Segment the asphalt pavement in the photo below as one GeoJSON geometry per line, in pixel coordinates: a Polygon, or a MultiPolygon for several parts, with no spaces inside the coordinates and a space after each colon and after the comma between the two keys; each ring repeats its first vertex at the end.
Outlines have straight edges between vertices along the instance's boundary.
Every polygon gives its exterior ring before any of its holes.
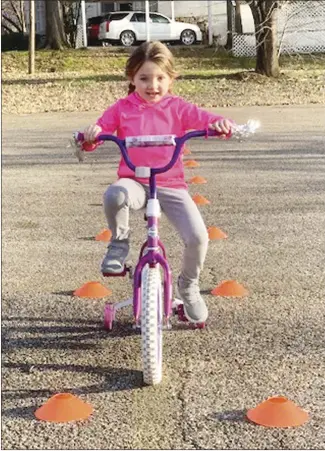
{"type": "MultiPolygon", "coordinates": [[[[199,139],[188,144],[192,154],[185,158],[198,160],[200,167],[186,170],[187,179],[199,174],[208,180],[205,185],[190,185],[190,193],[204,195],[211,203],[200,207],[207,226],[215,226],[227,233],[228,239],[211,241],[201,281],[201,290],[208,303],[210,315],[206,330],[193,330],[177,325],[164,333],[163,382],[156,387],[144,387],[142,383],[139,336],[131,327],[131,307],[121,312],[111,334],[103,329],[102,317],[105,303],[119,301],[131,296],[130,280],[117,278],[103,279],[98,269],[107,244],[93,240],[94,236],[106,227],[102,206],[102,196],[106,186],[114,181],[119,155],[113,144],[107,144],[79,164],[67,146],[72,132],[83,129],[102,113],[53,113],[15,116],[3,114],[2,199],[2,449],[324,449],[325,440],[325,111],[322,105],[228,109],[217,110],[241,123],[251,118],[259,119],[263,125],[256,135],[243,141],[199,139]],[[246,417],[246,411],[274,395],[284,396],[309,413],[309,422],[295,428],[268,428],[250,423],[246,417]],[[34,414],[53,394],[70,392],[94,407],[94,413],[85,421],[62,424],[38,421],[34,414]],[[103,299],[86,299],[73,296],[73,291],[88,281],[98,281],[112,290],[112,295],[103,299]],[[214,296],[209,292],[224,280],[235,280],[248,290],[248,296],[238,298],[214,296]]],[[[181,265],[182,242],[163,216],[160,222],[160,237],[165,244],[175,280],[181,265]]],[[[142,212],[131,216],[133,260],[146,234],[142,212]]]]}

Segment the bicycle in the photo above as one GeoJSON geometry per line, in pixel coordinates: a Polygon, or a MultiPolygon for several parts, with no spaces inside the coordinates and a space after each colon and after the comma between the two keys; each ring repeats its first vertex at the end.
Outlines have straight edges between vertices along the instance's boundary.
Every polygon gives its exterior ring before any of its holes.
{"type": "MultiPolygon", "coordinates": [[[[161,215],[159,202],[157,198],[156,175],[167,171],[175,164],[186,141],[193,138],[213,136],[217,136],[221,134],[213,130],[198,130],[191,131],[180,137],[173,135],[134,136],[121,139],[113,135],[99,134],[97,141],[112,141],[117,144],[128,167],[133,171],[138,178],[149,178],[150,194],[146,207],[145,219],[147,220],[147,240],[143,243],[134,272],[131,265],[126,264],[123,271],[118,274],[102,274],[106,276],[124,276],[129,272],[130,278],[133,278],[133,297],[117,303],[108,303],[104,310],[104,325],[106,329],[112,330],[117,311],[122,308],[133,304],[133,312],[135,323],[135,328],[141,329],[143,380],[145,384],[152,385],[160,383],[162,378],[162,334],[163,328],[172,329],[170,319],[173,313],[177,314],[179,322],[187,322],[181,300],[172,298],[172,277],[166,254],[166,250],[158,235],[158,220],[161,215]],[[132,147],[151,147],[153,146],[174,146],[175,148],[170,162],[162,168],[136,167],[129,158],[127,148],[132,147]],[[161,278],[160,266],[163,270],[163,284],[161,278]]],[[[233,125],[232,132],[225,138],[230,138],[230,136],[243,137],[255,132],[259,124],[255,121],[249,121],[244,125],[233,125]]],[[[87,143],[83,143],[84,138],[83,133],[77,132],[74,136],[77,158],[81,161],[87,148],[87,143]]],[[[194,328],[205,328],[205,323],[195,323],[194,328]]]]}

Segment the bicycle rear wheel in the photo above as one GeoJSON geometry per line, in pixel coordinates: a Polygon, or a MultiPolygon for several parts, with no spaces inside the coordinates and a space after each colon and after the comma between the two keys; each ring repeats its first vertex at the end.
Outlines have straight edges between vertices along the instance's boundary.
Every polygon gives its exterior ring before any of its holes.
{"type": "Polygon", "coordinates": [[[141,293],[141,300],[142,304],[141,311],[141,328],[142,350],[143,380],[145,384],[152,385],[160,383],[162,378],[162,342],[163,314],[162,289],[160,272],[158,266],[150,268],[147,264],[142,272],[141,293]]]}

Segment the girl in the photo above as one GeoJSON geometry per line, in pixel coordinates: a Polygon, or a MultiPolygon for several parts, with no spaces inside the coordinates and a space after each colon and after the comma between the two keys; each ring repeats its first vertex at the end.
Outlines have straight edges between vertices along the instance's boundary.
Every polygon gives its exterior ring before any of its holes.
{"type": "MultiPolygon", "coordinates": [[[[93,144],[92,151],[97,147],[96,136],[102,133],[111,134],[116,131],[119,138],[123,139],[128,136],[172,134],[179,136],[191,129],[210,128],[227,135],[231,129],[231,121],[201,109],[177,96],[171,94],[172,83],[176,77],[173,56],[167,47],[159,42],[146,42],[137,48],[127,61],[125,73],[129,81],[129,92],[127,97],[121,99],[105,111],[95,124],[88,127],[84,133],[86,142],[93,144]]],[[[185,246],[182,269],[178,279],[179,296],[183,300],[185,314],[190,322],[205,322],[208,316],[208,311],[199,289],[199,276],[206,256],[208,244],[208,232],[198,209],[188,192],[184,177],[183,161],[181,156],[175,165],[168,172],[157,175],[158,197],[162,210],[180,234],[185,246]]],[[[148,194],[148,179],[138,179],[121,158],[118,170],[118,180],[108,187],[104,195],[104,208],[109,227],[112,232],[112,239],[102,263],[101,269],[103,273],[122,273],[129,251],[129,209],[137,210],[145,207],[148,194]]],[[[153,147],[149,149],[137,148],[128,148],[131,160],[135,166],[165,166],[171,159],[170,147],[153,147]]]]}

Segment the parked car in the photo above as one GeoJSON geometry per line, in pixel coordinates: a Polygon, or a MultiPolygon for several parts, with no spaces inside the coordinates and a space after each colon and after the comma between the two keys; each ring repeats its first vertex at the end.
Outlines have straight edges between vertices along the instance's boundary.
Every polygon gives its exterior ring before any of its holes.
{"type": "MultiPolygon", "coordinates": [[[[114,12],[104,15],[100,24],[98,38],[104,44],[118,42],[127,48],[133,45],[138,41],[146,41],[146,17],[145,12],[137,11],[130,12],[114,12]]],[[[188,46],[196,43],[202,41],[202,35],[201,31],[197,25],[174,21],[166,16],[159,13],[150,13],[150,22],[149,27],[151,40],[168,41],[179,41],[183,44],[188,46]]]]}
{"type": "Polygon", "coordinates": [[[99,28],[101,22],[103,18],[103,16],[96,16],[89,18],[87,22],[87,36],[88,44],[95,44],[99,42],[98,38],[99,28]]]}

